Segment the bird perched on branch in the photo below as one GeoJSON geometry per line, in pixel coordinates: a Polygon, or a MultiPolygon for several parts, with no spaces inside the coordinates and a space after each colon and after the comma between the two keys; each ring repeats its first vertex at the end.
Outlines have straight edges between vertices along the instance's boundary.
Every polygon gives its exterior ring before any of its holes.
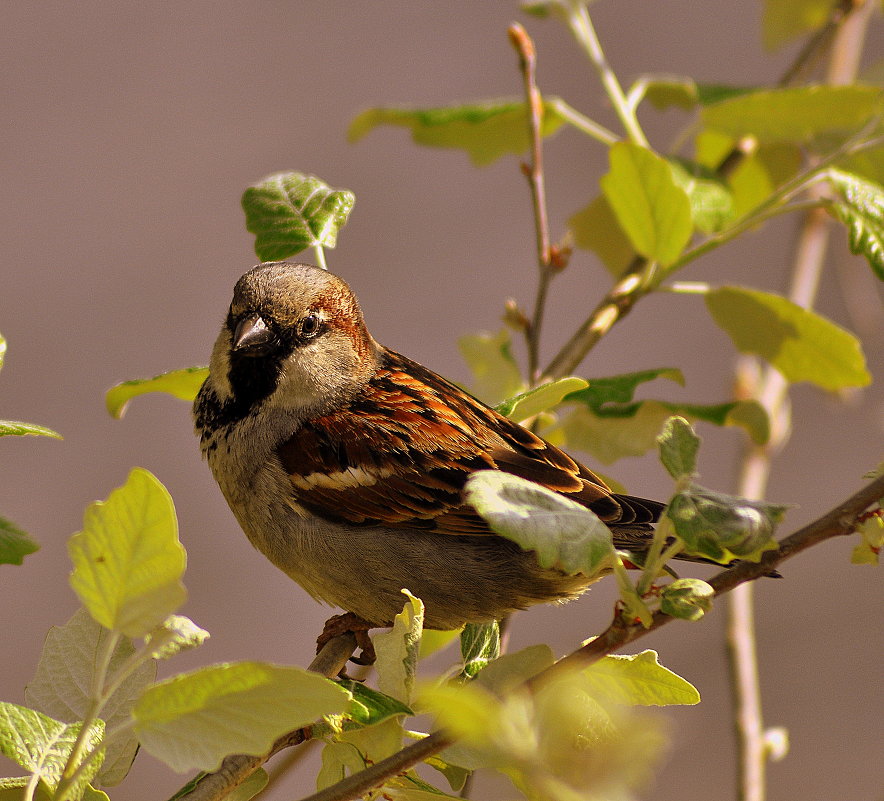
{"type": "Polygon", "coordinates": [[[491,468],[534,481],[591,509],[612,529],[615,546],[640,550],[647,545],[664,504],[612,492],[599,477],[573,458],[423,366],[376,343],[367,329],[357,300],[343,279],[311,265],[280,262],[260,264],[241,277],[211,357],[210,371],[193,407],[203,453],[230,507],[252,544],[314,597],[362,618],[366,627],[390,625],[403,604],[402,587],[424,600],[426,627],[451,630],[467,622],[489,621],[533,604],[571,598],[585,590],[590,579],[540,567],[533,553],[495,534],[461,495],[471,472],[491,468]]]}

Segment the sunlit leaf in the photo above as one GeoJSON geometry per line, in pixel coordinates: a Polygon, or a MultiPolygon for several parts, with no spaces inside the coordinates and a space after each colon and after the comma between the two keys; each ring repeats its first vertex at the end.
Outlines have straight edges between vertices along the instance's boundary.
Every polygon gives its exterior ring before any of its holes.
{"type": "MultiPolygon", "coordinates": [[[[412,108],[375,108],[366,110],[353,119],[348,130],[348,141],[355,142],[380,125],[391,125],[409,128],[414,142],[425,146],[464,149],[476,166],[484,166],[509,153],[521,154],[527,150],[530,143],[526,105],[522,100],[499,99],[479,103],[445,107],[416,109],[412,108]]],[[[543,106],[542,136],[549,136],[556,132],[565,121],[558,112],[550,97],[543,106]]]]}
{"type": "Polygon", "coordinates": [[[138,738],[144,748],[178,772],[194,770],[216,770],[224,756],[233,753],[260,755],[266,753],[274,741],[282,734],[313,722],[326,715],[339,715],[345,712],[350,701],[350,693],[320,675],[295,667],[283,667],[253,661],[216,665],[179,675],[148,688],[137,701],[132,713],[138,738]]]}
{"type": "Polygon", "coordinates": [[[647,83],[643,96],[653,105],[660,110],[672,107],[678,107],[688,110],[700,105],[708,105],[715,102],[752,91],[750,88],[720,84],[698,84],[691,78],[684,76],[641,76],[638,80],[647,83]]]}
{"type": "Polygon", "coordinates": [[[196,625],[193,621],[182,615],[172,615],[145,637],[145,646],[150,649],[151,657],[158,660],[170,658],[180,652],[201,646],[209,636],[209,632],[196,625]]]}
{"type": "Polygon", "coordinates": [[[176,398],[190,402],[194,400],[208,375],[208,367],[190,367],[164,373],[151,378],[130,380],[116,385],[107,391],[105,397],[106,408],[113,417],[118,419],[122,417],[130,400],[139,395],[157,392],[171,395],[176,398]]]}
{"type": "Polygon", "coordinates": [[[74,567],[69,582],[83,604],[101,625],[132,637],[141,637],[160,625],[184,602],[186,595],[181,579],[185,568],[186,554],[178,538],[177,520],[171,496],[159,481],[145,469],[134,468],[125,485],[113,491],[106,501],[93,503],[85,512],[83,530],[70,538],[68,548],[74,567]]]}
{"type": "MultiPolygon", "coordinates": [[[[80,608],[64,625],[51,627],[46,637],[35,676],[25,689],[25,701],[36,710],[65,723],[72,724],[84,719],[91,705],[90,692],[99,658],[111,633],[95,621],[86,609],[80,608]]],[[[143,689],[155,681],[156,665],[150,658],[140,663],[105,702],[101,714],[108,728],[113,729],[127,721],[136,699],[143,689]]],[[[115,786],[125,778],[135,757],[138,744],[134,734],[116,739],[108,746],[103,764],[95,779],[104,786],[115,786]]],[[[106,675],[111,679],[136,651],[128,638],[120,637],[111,655],[106,675]]]]}
{"type": "Polygon", "coordinates": [[[0,420],[0,436],[44,436],[58,439],[62,439],[62,436],[56,432],[46,427],[40,425],[29,423],[7,420],[0,420]]]}
{"type": "Polygon", "coordinates": [[[859,342],[852,334],[816,313],[803,308],[781,296],[748,288],[731,286],[715,289],[704,295],[707,306],[716,324],[728,333],[739,351],[758,355],[770,362],[791,382],[808,381],[828,390],[867,385],[871,380],[859,342]]]}
{"type": "Polygon", "coordinates": [[[830,207],[830,211],[848,227],[849,247],[853,253],[864,256],[872,267],[879,279],[884,280],[884,187],[870,181],[864,180],[855,175],[837,170],[829,170],[829,180],[841,201],[830,207]]]}
{"type": "Polygon", "coordinates": [[[262,262],[286,259],[310,247],[335,247],[338,232],[346,223],[355,202],[355,195],[347,189],[334,189],[315,176],[290,171],[277,173],[246,189],[242,197],[242,206],[246,216],[246,229],[255,235],[255,251],[262,262]]]}
{"type": "Polygon", "coordinates": [[[857,85],[767,89],[739,96],[705,107],[700,115],[707,126],[735,137],[752,135],[762,142],[790,142],[798,144],[813,144],[832,137],[843,137],[860,129],[882,110],[882,93],[878,87],[857,85]]]}
{"type": "Polygon", "coordinates": [[[857,528],[857,532],[860,536],[861,540],[852,551],[851,560],[852,564],[865,564],[878,565],[880,552],[884,544],[884,515],[878,514],[865,519],[857,528]]]}
{"type": "Polygon", "coordinates": [[[464,489],[464,498],[485,520],[495,533],[514,541],[526,550],[535,551],[540,566],[560,570],[568,574],[581,574],[592,577],[611,567],[614,556],[611,532],[589,509],[535,483],[500,471],[480,470],[471,474],[464,489]]]}
{"type": "Polygon", "coordinates": [[[620,225],[638,253],[665,266],[675,261],[689,241],[692,231],[691,207],[687,194],[676,182],[669,164],[650,150],[628,142],[618,142],[609,150],[610,170],[601,180],[601,187],[620,225]]]}
{"type": "Polygon", "coordinates": [[[765,47],[770,50],[778,48],[794,38],[817,30],[823,26],[833,11],[833,0],[765,0],[762,22],[763,40],[765,47]]]}
{"type": "Polygon", "coordinates": [[[7,519],[0,517],[0,564],[7,564],[22,565],[24,557],[39,550],[41,546],[33,540],[30,535],[20,529],[7,519]]]}
{"type": "Polygon", "coordinates": [[[604,195],[599,195],[585,207],[568,218],[568,227],[573,235],[575,245],[579,248],[593,251],[612,275],[619,278],[637,255],[632,244],[622,228],[604,195]]]}
{"type": "Polygon", "coordinates": [[[583,671],[587,682],[587,691],[599,700],[629,705],[657,706],[698,704],[700,700],[699,692],[687,681],[659,663],[657,653],[652,650],[646,650],[634,655],[607,655],[583,671]]]}
{"type": "Polygon", "coordinates": [[[415,714],[409,707],[391,696],[373,689],[358,681],[352,680],[343,680],[338,683],[352,694],[352,699],[346,713],[348,718],[364,726],[373,726],[391,717],[415,714]]]}
{"type": "Polygon", "coordinates": [[[476,678],[476,682],[500,697],[504,697],[524,683],[552,665],[555,659],[549,646],[540,644],[528,647],[516,652],[502,655],[489,664],[476,678]]]}
{"type": "Polygon", "coordinates": [[[566,377],[553,382],[541,385],[502,402],[495,407],[498,412],[518,422],[528,419],[544,411],[554,408],[568,395],[588,386],[588,382],[583,379],[575,377],[566,377]]]}
{"type": "MultiPolygon", "coordinates": [[[[81,723],[67,724],[25,707],[0,701],[0,753],[38,777],[48,790],[54,790],[58,784],[81,728],[81,723]]],[[[91,762],[75,785],[74,796],[80,795],[100,767],[103,758],[99,755],[91,762]]],[[[104,732],[104,724],[97,720],[86,736],[87,753],[99,746],[104,732]]]]}
{"type": "Polygon", "coordinates": [[[509,330],[504,328],[496,334],[484,333],[459,337],[457,345],[473,376],[472,389],[475,394],[487,403],[497,403],[521,393],[525,386],[520,371],[511,351],[511,339],[509,330]]]}
{"type": "Polygon", "coordinates": [[[722,229],[734,216],[734,200],[731,192],[726,183],[710,169],[683,159],[670,159],[670,163],[676,183],[686,192],[690,202],[692,218],[695,226],[704,233],[712,233],[722,229]]]}
{"type": "Polygon", "coordinates": [[[423,631],[421,639],[419,659],[424,659],[436,652],[446,647],[455,639],[459,637],[461,629],[449,630],[438,630],[428,629],[423,631]]]}
{"type": "Polygon", "coordinates": [[[384,693],[406,705],[410,705],[419,652],[424,616],[424,606],[420,599],[414,597],[407,589],[402,589],[405,600],[403,611],[395,615],[393,627],[374,636],[373,641],[377,655],[376,668],[378,675],[378,688],[384,693]]]}
{"type": "Polygon", "coordinates": [[[463,664],[462,674],[468,678],[473,678],[491,662],[497,659],[500,654],[500,633],[498,621],[492,621],[488,623],[467,624],[461,634],[461,649],[463,664]]]}

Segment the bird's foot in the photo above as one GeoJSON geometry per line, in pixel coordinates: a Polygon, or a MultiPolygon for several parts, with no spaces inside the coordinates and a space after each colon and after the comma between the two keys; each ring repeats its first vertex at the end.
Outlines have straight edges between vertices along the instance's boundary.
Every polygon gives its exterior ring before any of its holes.
{"type": "Polygon", "coordinates": [[[333,638],[349,632],[354,634],[358,646],[361,650],[359,656],[351,656],[349,660],[359,665],[372,665],[376,660],[376,653],[371,639],[368,634],[369,630],[377,626],[369,622],[354,613],[349,612],[343,614],[332,616],[325,624],[323,631],[317,639],[317,654],[324,645],[333,638]]]}

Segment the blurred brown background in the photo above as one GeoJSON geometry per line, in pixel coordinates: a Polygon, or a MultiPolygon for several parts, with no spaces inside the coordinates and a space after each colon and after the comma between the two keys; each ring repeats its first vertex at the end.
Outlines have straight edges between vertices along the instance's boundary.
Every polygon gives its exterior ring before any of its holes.
{"type": "MultiPolygon", "coordinates": [[[[328,610],[317,604],[248,546],[200,459],[186,404],[159,395],[136,401],[122,423],[105,414],[102,393],[115,382],[206,361],[236,278],[256,261],[238,203],[243,187],[278,169],[298,168],[355,191],[358,204],[328,263],[354,285],[375,337],[459,381],[469,378],[453,340],[481,328],[496,330],[506,294],[530,305],[534,290],[534,236],[527,188],[514,157],[476,171],[461,152],[418,149],[402,130],[382,129],[353,147],[343,137],[352,115],[369,105],[431,104],[519,94],[521,84],[505,27],[515,17],[526,22],[539,47],[539,84],[613,127],[616,123],[582,54],[559,23],[527,20],[511,2],[129,2],[11,2],[0,11],[2,174],[0,329],[10,344],[0,381],[0,417],[40,422],[64,433],[64,441],[9,437],[0,442],[0,512],[31,532],[44,547],[21,567],[0,567],[3,644],[0,698],[21,703],[49,624],[62,624],[77,606],[67,582],[66,538],[79,527],[84,506],[122,483],[133,464],[151,469],[173,493],[189,558],[187,614],[213,634],[205,648],[174,660],[174,670],[243,657],[306,665],[328,610]]],[[[769,769],[772,800],[880,798],[880,572],[847,564],[852,543],[839,540],[788,563],[784,579],[757,585],[766,723],[791,730],[792,754],[769,769]]],[[[759,3],[620,0],[596,4],[592,11],[609,57],[625,83],[641,72],[683,73],[706,82],[764,83],[778,76],[797,49],[768,54],[759,47],[759,3]]],[[[733,797],[734,763],[720,607],[701,625],[675,624],[640,643],[700,687],[703,704],[673,711],[674,752],[645,797],[665,801],[733,797]]],[[[882,456],[882,395],[876,385],[841,402],[803,385],[794,392],[796,433],[775,466],[770,498],[796,504],[784,527],[789,532],[848,495],[882,456]]],[[[689,386],[655,388],[655,394],[704,402],[726,399],[735,353],[693,297],[647,299],[582,365],[586,376],[677,364],[685,369],[689,386]]],[[[686,277],[783,289],[796,223],[785,220],[697,264],[686,277]]],[[[584,202],[607,164],[602,149],[567,129],[546,146],[549,202],[554,235],[584,202]]],[[[609,619],[613,589],[603,587],[565,608],[538,608],[517,618],[512,647],[545,641],[564,654],[609,619]]],[[[873,374],[883,375],[880,318],[849,316],[838,275],[879,309],[880,295],[838,231],[822,291],[822,311],[864,336],[873,374]]],[[[547,359],[608,286],[608,277],[589,254],[579,253],[553,289],[544,350],[547,359]]],[[[703,428],[703,483],[732,491],[740,434],[703,428]]],[[[116,798],[163,799],[184,781],[143,753],[116,798]]],[[[664,498],[671,485],[653,456],[605,468],[636,493],[664,498]]],[[[642,117],[653,141],[664,148],[684,118],[650,111],[642,117]]],[[[294,798],[311,790],[316,754],[272,796],[294,798]]],[[[486,780],[476,797],[511,797],[506,783],[486,780]]],[[[883,52],[880,19],[869,43],[869,60],[883,52]]]]}

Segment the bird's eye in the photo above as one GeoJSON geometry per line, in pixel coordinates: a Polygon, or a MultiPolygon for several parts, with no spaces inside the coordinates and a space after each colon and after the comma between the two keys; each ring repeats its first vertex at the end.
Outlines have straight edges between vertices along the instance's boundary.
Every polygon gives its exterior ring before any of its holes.
{"type": "Polygon", "coordinates": [[[307,315],[301,320],[300,327],[300,335],[302,338],[309,339],[314,337],[320,332],[321,324],[320,316],[311,313],[307,315]]]}

